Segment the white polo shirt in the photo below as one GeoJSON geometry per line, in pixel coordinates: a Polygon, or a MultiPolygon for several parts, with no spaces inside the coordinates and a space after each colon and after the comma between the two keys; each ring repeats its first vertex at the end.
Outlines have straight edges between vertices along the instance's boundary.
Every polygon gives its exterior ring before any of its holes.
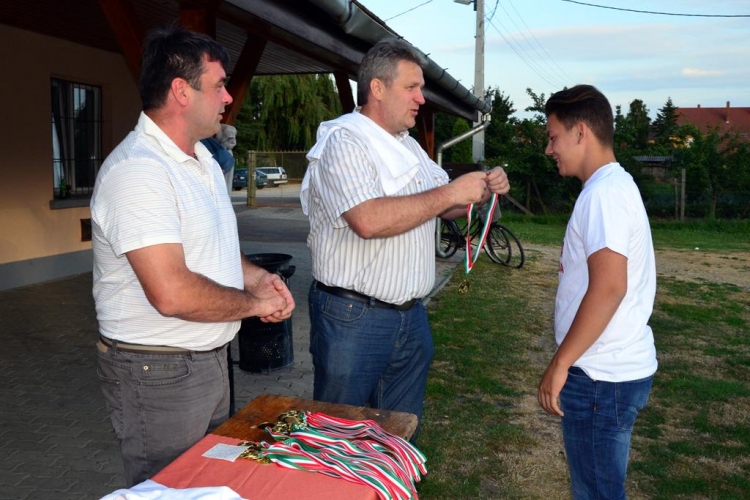
{"type": "Polygon", "coordinates": [[[197,160],[181,151],[174,143],[149,117],[142,113],[136,127],[108,157],[99,171],[91,201],[92,242],[94,258],[93,291],[101,335],[109,338],[137,344],[171,346],[194,350],[209,350],[231,341],[241,322],[201,323],[162,316],[148,301],[140,284],[125,255],[129,251],[163,243],[177,243],[183,246],[187,268],[222,285],[243,289],[243,277],[236,219],[220,168],[206,148],[200,142],[195,145],[197,160]]]}

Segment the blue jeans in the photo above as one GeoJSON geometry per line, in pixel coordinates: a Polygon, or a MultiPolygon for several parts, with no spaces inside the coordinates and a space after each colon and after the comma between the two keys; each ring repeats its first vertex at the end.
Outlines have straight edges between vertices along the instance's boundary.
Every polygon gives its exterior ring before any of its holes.
{"type": "Polygon", "coordinates": [[[229,394],[226,347],[208,352],[190,352],[174,355],[134,354],[98,345],[98,376],[111,422],[120,444],[124,464],[126,485],[130,487],[150,478],[229,417],[229,394]]]}
{"type": "Polygon", "coordinates": [[[625,499],[625,481],[633,426],[638,413],[647,403],[654,376],[638,380],[616,383],[592,380],[579,367],[570,367],[568,377],[560,396],[561,408],[565,414],[562,420],[563,435],[571,479],[573,498],[577,500],[625,499]]]}
{"type": "Polygon", "coordinates": [[[314,281],[309,294],[311,326],[310,346],[314,367],[314,400],[347,404],[413,413],[421,420],[427,376],[434,349],[425,306],[418,300],[411,309],[404,311],[374,306],[332,295],[316,288],[314,281]]]}

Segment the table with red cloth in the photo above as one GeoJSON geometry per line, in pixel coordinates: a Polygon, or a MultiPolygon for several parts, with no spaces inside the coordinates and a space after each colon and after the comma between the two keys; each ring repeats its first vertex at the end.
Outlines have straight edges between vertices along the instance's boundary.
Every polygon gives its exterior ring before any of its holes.
{"type": "Polygon", "coordinates": [[[238,459],[234,462],[203,457],[203,453],[220,443],[234,445],[244,441],[273,441],[269,434],[256,426],[262,422],[275,422],[280,414],[290,410],[313,411],[351,420],[374,420],[386,431],[407,439],[411,437],[417,427],[417,417],[411,414],[272,395],[260,395],[210,434],[206,436],[151,479],[170,488],[182,488],[216,486],[228,486],[244,498],[252,500],[377,500],[378,496],[373,488],[316,473],[283,468],[273,464],[265,464],[246,459],[238,459]]]}

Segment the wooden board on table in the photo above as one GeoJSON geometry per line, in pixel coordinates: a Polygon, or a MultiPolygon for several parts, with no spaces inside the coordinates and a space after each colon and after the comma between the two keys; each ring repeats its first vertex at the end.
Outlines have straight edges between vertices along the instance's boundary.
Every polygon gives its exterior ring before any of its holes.
{"type": "Polygon", "coordinates": [[[322,402],[283,396],[265,394],[257,397],[216,429],[212,432],[214,434],[252,441],[268,440],[269,434],[256,426],[261,423],[277,421],[279,415],[289,410],[298,410],[320,412],[331,416],[354,420],[374,420],[385,430],[395,435],[408,439],[412,436],[416,429],[418,422],[416,415],[403,412],[373,409],[372,408],[322,402]]]}

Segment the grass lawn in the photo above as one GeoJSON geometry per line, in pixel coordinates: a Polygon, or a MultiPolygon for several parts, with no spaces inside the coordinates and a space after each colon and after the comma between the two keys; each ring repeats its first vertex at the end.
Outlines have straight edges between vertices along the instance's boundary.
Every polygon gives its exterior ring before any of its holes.
{"type": "MultiPolygon", "coordinates": [[[[451,282],[430,302],[430,318],[437,350],[429,378],[426,405],[418,444],[428,457],[428,473],[418,487],[422,499],[531,499],[569,498],[569,485],[558,418],[544,414],[536,401],[536,386],[555,348],[552,328],[557,262],[566,219],[531,220],[521,216],[503,217],[503,223],[512,229],[527,247],[527,264],[519,271],[493,264],[483,255],[468,277],[458,268],[451,282]],[[469,282],[469,293],[460,293],[459,284],[469,282]]],[[[649,403],[636,421],[627,487],[629,498],[692,498],[731,499],[750,498],[750,282],[736,284],[714,278],[710,272],[703,278],[689,279],[681,271],[669,276],[660,271],[655,309],[650,322],[654,330],[660,366],[649,403]]],[[[713,262],[697,270],[715,271],[730,261],[746,274],[750,260],[750,227],[742,222],[681,224],[657,222],[651,225],[658,254],[691,255],[696,246],[702,249],[697,262],[713,262]]]]}

